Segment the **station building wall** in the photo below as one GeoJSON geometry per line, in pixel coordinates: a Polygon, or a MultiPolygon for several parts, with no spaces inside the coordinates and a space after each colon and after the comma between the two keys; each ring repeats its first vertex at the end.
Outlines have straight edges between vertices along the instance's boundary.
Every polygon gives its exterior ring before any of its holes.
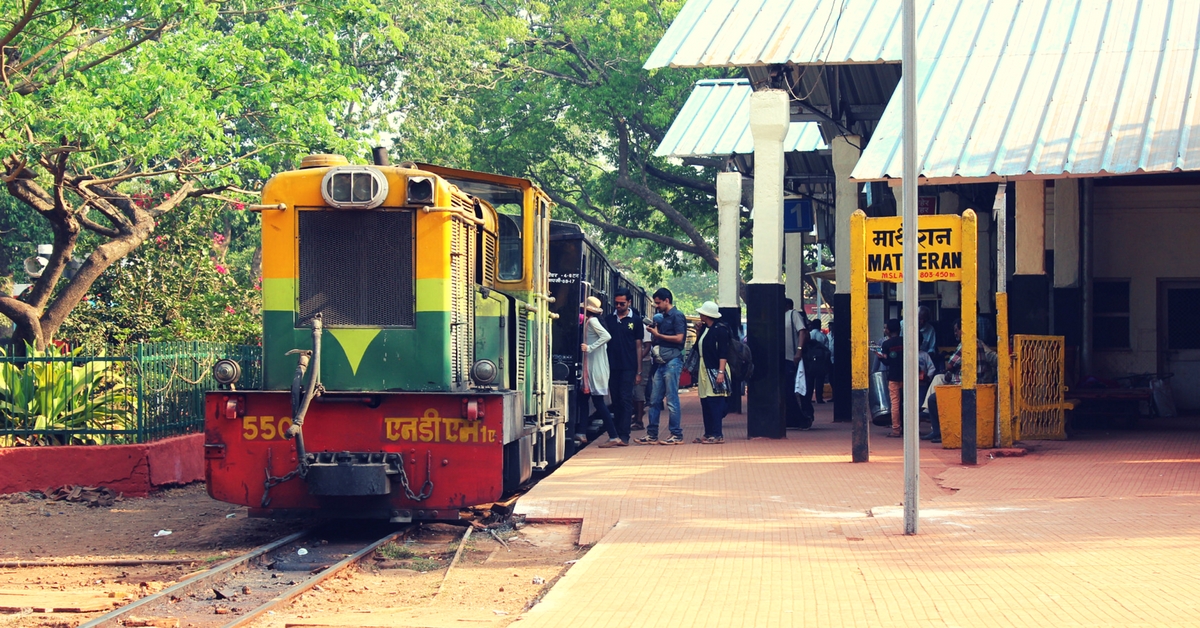
{"type": "MultiPolygon", "coordinates": [[[[1094,355],[1095,368],[1100,374],[1114,376],[1158,370],[1158,283],[1160,279],[1200,279],[1200,185],[1096,185],[1094,200],[1094,279],[1129,279],[1129,349],[1096,349],[1094,355]]],[[[1174,381],[1172,386],[1200,386],[1197,382],[1174,381]]]]}

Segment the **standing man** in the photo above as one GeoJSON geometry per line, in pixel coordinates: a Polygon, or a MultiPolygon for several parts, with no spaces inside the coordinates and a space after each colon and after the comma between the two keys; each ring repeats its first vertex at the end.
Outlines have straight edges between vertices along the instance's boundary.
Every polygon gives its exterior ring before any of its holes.
{"type": "Polygon", "coordinates": [[[820,404],[824,403],[823,395],[826,376],[831,367],[831,353],[826,336],[821,330],[821,322],[819,318],[813,318],[809,323],[809,338],[807,343],[804,347],[804,364],[810,401],[820,404]]]}
{"type": "Polygon", "coordinates": [[[617,290],[614,297],[615,313],[608,315],[606,325],[612,335],[612,339],[607,345],[610,373],[609,387],[614,406],[615,426],[621,442],[628,443],[630,438],[633,403],[634,387],[642,381],[642,362],[641,357],[644,325],[631,309],[632,296],[628,289],[622,288],[617,290]]]}
{"type": "Polygon", "coordinates": [[[886,436],[897,438],[902,437],[902,402],[904,383],[903,374],[903,341],[901,337],[901,323],[899,319],[889,319],[886,324],[887,339],[883,342],[877,357],[885,362],[888,369],[888,387],[890,400],[891,418],[891,430],[886,436]]]}
{"type": "Polygon", "coordinates": [[[932,315],[929,306],[920,306],[918,309],[918,329],[919,333],[918,350],[927,354],[937,368],[942,366],[940,357],[937,348],[937,334],[932,322],[932,315]]]}
{"type": "Polygon", "coordinates": [[[669,429],[672,435],[660,443],[666,445],[683,444],[678,386],[682,365],[682,352],[686,335],[687,323],[685,316],[673,305],[673,295],[667,288],[660,288],[652,295],[656,311],[663,316],[662,321],[647,329],[657,347],[657,354],[654,358],[657,366],[654,373],[648,418],[647,435],[634,441],[643,444],[659,444],[658,435],[661,403],[665,400],[669,415],[669,429]]]}
{"type": "Polygon", "coordinates": [[[784,360],[781,384],[784,389],[783,393],[786,427],[804,429],[811,424],[811,419],[805,417],[812,413],[806,413],[800,404],[808,404],[807,397],[803,402],[793,393],[803,348],[807,338],[807,324],[804,314],[794,309],[794,300],[785,297],[784,303],[785,307],[784,360]]]}

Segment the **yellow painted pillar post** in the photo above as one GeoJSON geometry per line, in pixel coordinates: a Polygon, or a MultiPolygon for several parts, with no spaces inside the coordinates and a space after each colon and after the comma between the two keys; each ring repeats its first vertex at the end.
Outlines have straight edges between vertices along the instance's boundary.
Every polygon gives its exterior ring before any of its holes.
{"type": "Polygon", "coordinates": [[[998,292],[996,298],[998,380],[997,385],[997,401],[999,440],[998,447],[1012,447],[1016,438],[1012,407],[1011,366],[1009,343],[1007,309],[1007,292],[998,292]]]}
{"type": "Polygon", "coordinates": [[[870,417],[868,397],[869,383],[868,368],[869,364],[868,353],[869,336],[868,327],[868,306],[866,284],[865,213],[857,209],[850,217],[850,272],[851,312],[850,340],[851,346],[851,376],[852,462],[869,462],[869,435],[870,417]]]}
{"type": "Polygon", "coordinates": [[[977,218],[974,210],[968,209],[962,213],[962,297],[961,302],[962,356],[961,433],[962,437],[961,463],[973,465],[977,463],[977,418],[976,413],[977,345],[977,255],[978,243],[977,218]]]}

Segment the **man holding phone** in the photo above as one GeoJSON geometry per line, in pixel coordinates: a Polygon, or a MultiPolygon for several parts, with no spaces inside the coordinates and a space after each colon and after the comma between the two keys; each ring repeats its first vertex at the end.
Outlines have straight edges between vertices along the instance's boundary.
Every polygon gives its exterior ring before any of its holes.
{"type": "Polygon", "coordinates": [[[650,405],[648,413],[647,435],[634,441],[640,444],[653,444],[674,445],[683,443],[678,386],[682,365],[682,353],[687,327],[687,319],[673,304],[673,296],[669,289],[660,288],[652,295],[656,311],[662,315],[662,322],[647,328],[656,346],[655,362],[657,366],[652,379],[650,405]],[[660,442],[658,436],[661,405],[664,399],[669,413],[669,428],[671,436],[660,442]]]}

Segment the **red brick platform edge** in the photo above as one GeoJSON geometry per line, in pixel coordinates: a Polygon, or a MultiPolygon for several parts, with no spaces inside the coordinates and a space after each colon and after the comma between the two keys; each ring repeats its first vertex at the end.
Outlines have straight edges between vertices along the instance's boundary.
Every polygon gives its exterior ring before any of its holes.
{"type": "Polygon", "coordinates": [[[0,449],[0,494],[46,489],[66,485],[75,485],[107,487],[130,496],[143,496],[158,487],[204,480],[203,434],[192,434],[136,445],[31,447],[0,449]]]}

